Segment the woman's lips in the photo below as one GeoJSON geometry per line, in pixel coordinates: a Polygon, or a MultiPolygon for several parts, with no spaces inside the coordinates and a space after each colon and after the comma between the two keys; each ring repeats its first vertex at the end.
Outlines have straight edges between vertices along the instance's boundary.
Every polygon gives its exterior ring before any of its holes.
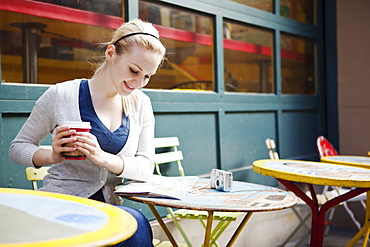
{"type": "Polygon", "coordinates": [[[124,82],[127,88],[131,90],[134,90],[135,88],[135,87],[130,85],[126,82],[124,82]]]}

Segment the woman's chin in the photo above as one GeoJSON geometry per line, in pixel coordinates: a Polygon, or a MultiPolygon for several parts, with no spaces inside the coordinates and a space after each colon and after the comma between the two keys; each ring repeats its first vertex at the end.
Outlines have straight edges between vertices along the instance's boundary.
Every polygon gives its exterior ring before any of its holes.
{"type": "Polygon", "coordinates": [[[127,96],[131,94],[134,90],[126,90],[128,89],[125,90],[120,92],[120,95],[123,96],[127,96]]]}

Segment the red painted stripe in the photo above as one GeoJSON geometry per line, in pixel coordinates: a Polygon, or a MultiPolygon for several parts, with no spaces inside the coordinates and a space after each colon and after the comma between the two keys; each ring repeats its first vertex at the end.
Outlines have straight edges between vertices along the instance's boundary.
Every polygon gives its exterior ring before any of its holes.
{"type": "Polygon", "coordinates": [[[245,52],[259,54],[270,56],[271,56],[271,48],[266,46],[262,46],[235,40],[224,39],[224,48],[227,49],[245,52]]]}
{"type": "Polygon", "coordinates": [[[160,36],[168,39],[195,43],[210,46],[212,45],[212,38],[210,35],[206,35],[187,31],[158,25],[154,25],[158,30],[160,34],[160,36]]]}
{"type": "Polygon", "coordinates": [[[297,61],[313,62],[312,56],[307,55],[295,52],[288,50],[281,50],[281,57],[284,59],[289,59],[297,61]]]}
{"type": "Polygon", "coordinates": [[[76,23],[96,26],[100,26],[109,28],[116,29],[122,24],[122,18],[120,17],[106,15],[89,11],[72,8],[67,7],[53,4],[35,1],[27,0],[1,0],[0,6],[0,10],[10,11],[25,14],[42,17],[58,20],[71,22],[76,23]]]}
{"type": "MultiPolygon", "coordinates": [[[[3,10],[47,18],[64,21],[82,24],[105,27],[107,28],[116,29],[121,25],[123,21],[121,17],[112,16],[63,6],[47,3],[29,0],[1,0],[0,5],[0,10],[3,10]]],[[[155,25],[163,38],[186,42],[194,43],[208,46],[212,46],[213,44],[212,36],[187,31],[158,25],[155,25]]],[[[262,46],[234,40],[230,40],[224,39],[224,48],[227,49],[245,52],[270,56],[272,51],[270,47],[262,46]]],[[[281,57],[300,61],[304,61],[308,58],[306,55],[290,51],[282,50],[281,53],[281,57]]]]}
{"type": "MultiPolygon", "coordinates": [[[[159,31],[161,36],[169,39],[200,44],[208,46],[212,46],[212,37],[209,35],[200,34],[177,29],[169,27],[159,26],[161,25],[155,25],[159,31]]],[[[257,45],[240,41],[224,39],[224,49],[228,49],[233,50],[250,53],[271,56],[272,52],[271,47],[257,45]]],[[[290,59],[298,61],[304,61],[308,58],[306,55],[286,50],[282,50],[281,53],[282,58],[290,59]]]]}

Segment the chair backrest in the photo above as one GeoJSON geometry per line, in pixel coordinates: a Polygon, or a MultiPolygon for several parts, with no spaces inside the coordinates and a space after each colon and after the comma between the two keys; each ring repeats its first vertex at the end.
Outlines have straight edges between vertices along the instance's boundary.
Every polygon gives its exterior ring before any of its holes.
{"type": "Polygon", "coordinates": [[[38,189],[37,182],[39,180],[43,180],[44,176],[48,174],[48,172],[47,170],[51,167],[43,167],[37,168],[31,167],[27,167],[26,170],[26,175],[27,179],[31,181],[32,183],[32,187],[35,191],[36,190],[38,189]]]}
{"type": "Polygon", "coordinates": [[[162,137],[160,138],[155,138],[155,144],[156,152],[154,161],[155,165],[155,168],[158,175],[162,175],[160,169],[160,165],[165,164],[169,164],[176,161],[178,170],[180,176],[184,176],[184,170],[181,164],[181,160],[183,160],[183,157],[182,152],[176,148],[180,145],[178,137],[162,137]],[[156,150],[164,148],[162,149],[166,151],[156,153],[158,152],[156,150]]]}
{"type": "MultiPolygon", "coordinates": [[[[47,170],[51,167],[43,167],[37,168],[31,167],[27,167],[26,170],[26,176],[28,180],[32,182],[32,187],[35,191],[36,190],[38,189],[37,182],[39,180],[43,180],[44,176],[48,174],[47,170]]],[[[52,146],[50,145],[41,145],[39,146],[45,149],[52,149],[52,146]]]]}
{"type": "Polygon", "coordinates": [[[317,147],[321,158],[322,157],[329,156],[338,155],[338,153],[337,151],[327,139],[323,136],[319,136],[317,139],[317,147]]]}
{"type": "Polygon", "coordinates": [[[269,151],[269,155],[270,159],[274,160],[278,160],[279,159],[279,155],[278,154],[275,150],[276,146],[274,140],[269,138],[268,138],[265,140],[266,146],[267,147],[269,151]]]}

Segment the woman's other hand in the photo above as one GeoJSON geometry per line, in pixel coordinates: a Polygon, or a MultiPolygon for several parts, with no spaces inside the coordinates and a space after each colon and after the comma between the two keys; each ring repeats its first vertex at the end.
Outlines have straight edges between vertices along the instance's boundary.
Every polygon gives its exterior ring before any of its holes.
{"type": "Polygon", "coordinates": [[[118,175],[122,173],[124,168],[123,159],[117,155],[111,154],[106,152],[102,150],[98,142],[96,137],[92,134],[87,132],[77,132],[75,136],[77,139],[74,143],[77,149],[78,150],[85,154],[88,159],[94,164],[105,168],[118,175]]]}

